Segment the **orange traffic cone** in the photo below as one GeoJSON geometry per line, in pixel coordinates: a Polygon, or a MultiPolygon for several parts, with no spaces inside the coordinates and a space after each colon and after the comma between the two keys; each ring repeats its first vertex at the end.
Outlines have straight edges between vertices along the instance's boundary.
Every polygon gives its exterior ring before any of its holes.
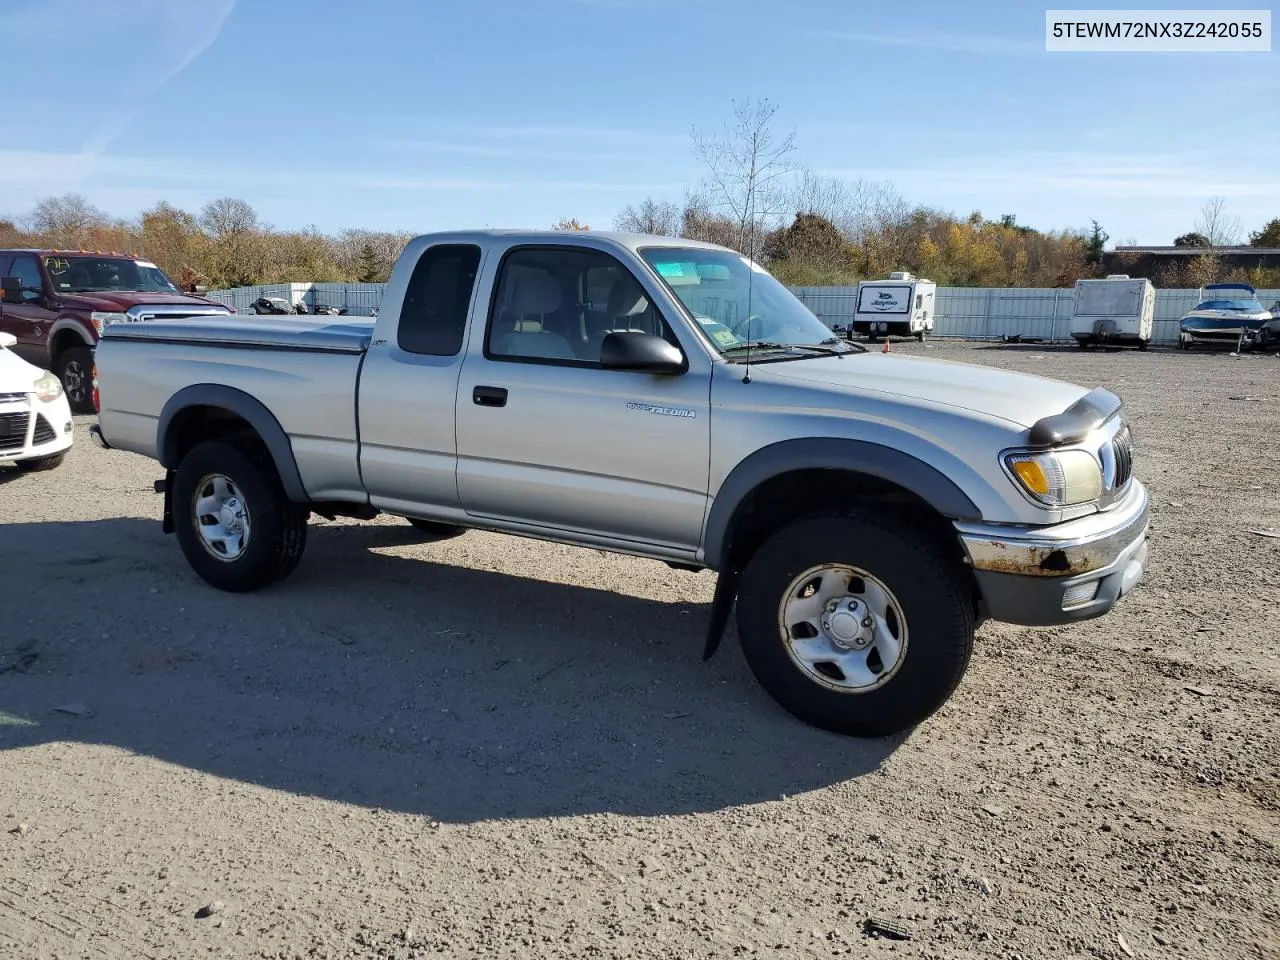
{"type": "Polygon", "coordinates": [[[882,350],[882,353],[890,353],[890,343],[888,337],[886,336],[882,350]]]}

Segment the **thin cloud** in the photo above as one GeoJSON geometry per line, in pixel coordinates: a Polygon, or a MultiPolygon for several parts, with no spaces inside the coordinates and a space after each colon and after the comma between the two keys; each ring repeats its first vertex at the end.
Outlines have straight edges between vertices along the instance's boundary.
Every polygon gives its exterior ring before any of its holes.
{"type": "MultiPolygon", "coordinates": [[[[101,80],[101,49],[115,50],[111,88],[117,102],[106,120],[94,128],[81,147],[82,154],[100,155],[124,133],[149,100],[215,43],[238,0],[133,0],[128,6],[105,4],[98,0],[64,0],[42,4],[40,34],[58,36],[60,45],[67,51],[58,79],[64,83],[84,83],[101,80]],[[87,55],[76,55],[77,48],[87,55]]],[[[6,36],[25,35],[5,29],[6,36]]]]}
{"type": "Polygon", "coordinates": [[[981,192],[993,196],[1064,194],[1123,199],[1202,198],[1215,195],[1238,198],[1280,199],[1280,181],[1262,168],[1243,163],[1226,170],[1219,157],[1195,153],[1148,155],[1076,151],[1018,151],[992,156],[948,157],[947,163],[875,169],[821,171],[827,175],[891,180],[906,192],[969,196],[981,192]]]}
{"type": "Polygon", "coordinates": [[[955,34],[927,34],[893,35],[837,31],[812,31],[816,35],[831,40],[988,56],[1001,55],[1024,57],[1046,53],[1043,44],[1020,39],[994,36],[979,36],[955,34]]]}
{"type": "Polygon", "coordinates": [[[431,178],[390,178],[360,178],[350,185],[364,188],[419,191],[465,191],[488,192],[530,191],[545,192],[557,191],[574,192],[651,192],[670,191],[676,187],[672,184],[636,184],[576,181],[540,181],[462,180],[431,178]]]}

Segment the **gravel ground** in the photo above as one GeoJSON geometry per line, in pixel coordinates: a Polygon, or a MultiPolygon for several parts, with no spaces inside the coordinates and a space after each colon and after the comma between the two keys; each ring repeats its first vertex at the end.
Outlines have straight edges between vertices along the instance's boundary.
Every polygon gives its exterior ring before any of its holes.
{"type": "Polygon", "coordinates": [[[160,527],[155,463],[91,446],[81,417],[74,452],[56,473],[28,476],[0,468],[0,670],[0,729],[0,956],[20,958],[579,957],[1280,958],[1280,541],[1247,532],[1280,528],[1280,359],[1152,350],[1148,354],[933,343],[894,348],[1114,386],[1128,402],[1138,445],[1137,469],[1157,506],[1148,578],[1110,617],[1066,628],[983,627],[969,674],[947,707],[908,737],[857,742],[795,723],[755,686],[734,642],[707,666],[698,661],[714,575],[676,572],[656,563],[480,533],[429,545],[402,521],[315,523],[306,559],[290,581],[258,595],[228,596],[201,585],[160,527]],[[867,934],[870,917],[899,923],[908,941],[867,934]]]}

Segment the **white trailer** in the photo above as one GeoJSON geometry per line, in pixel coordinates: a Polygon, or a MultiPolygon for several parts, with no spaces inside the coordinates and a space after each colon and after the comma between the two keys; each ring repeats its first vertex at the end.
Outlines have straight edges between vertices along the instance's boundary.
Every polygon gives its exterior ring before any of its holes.
{"type": "Polygon", "coordinates": [[[887,280],[859,281],[851,330],[874,341],[887,336],[914,336],[921,341],[934,330],[935,316],[936,285],[933,281],[917,278],[906,272],[892,272],[887,280]]]}
{"type": "Polygon", "coordinates": [[[1086,279],[1078,281],[1075,288],[1070,333],[1081,348],[1102,344],[1137,346],[1141,350],[1146,350],[1153,335],[1155,292],[1153,284],[1145,278],[1132,278],[1123,274],[1112,274],[1103,279],[1086,279]]]}

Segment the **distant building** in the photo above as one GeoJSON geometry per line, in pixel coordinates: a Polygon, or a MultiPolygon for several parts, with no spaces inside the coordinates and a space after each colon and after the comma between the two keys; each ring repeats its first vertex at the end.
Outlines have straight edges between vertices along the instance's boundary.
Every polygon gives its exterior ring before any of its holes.
{"type": "Polygon", "coordinates": [[[1208,253],[1220,259],[1225,270],[1237,268],[1247,271],[1259,268],[1270,269],[1280,268],[1280,247],[1260,247],[1240,245],[1212,248],[1204,247],[1146,246],[1119,246],[1103,254],[1103,268],[1110,273],[1126,273],[1135,278],[1145,277],[1156,282],[1171,269],[1180,270],[1197,257],[1208,253]]]}

